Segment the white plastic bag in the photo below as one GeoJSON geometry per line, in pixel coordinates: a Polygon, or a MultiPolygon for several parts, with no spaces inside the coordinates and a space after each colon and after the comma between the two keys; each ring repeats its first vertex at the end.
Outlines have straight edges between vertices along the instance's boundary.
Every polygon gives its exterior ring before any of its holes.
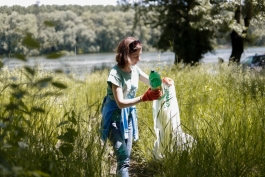
{"type": "Polygon", "coordinates": [[[153,101],[153,114],[155,134],[157,139],[154,143],[154,147],[153,152],[155,158],[159,160],[164,157],[164,153],[170,150],[171,151],[178,146],[182,146],[179,148],[184,148],[188,146],[190,147],[193,141],[193,137],[183,132],[181,126],[179,108],[175,90],[174,83],[172,79],[172,85],[162,84],[163,93],[163,97],[158,100],[153,101]]]}

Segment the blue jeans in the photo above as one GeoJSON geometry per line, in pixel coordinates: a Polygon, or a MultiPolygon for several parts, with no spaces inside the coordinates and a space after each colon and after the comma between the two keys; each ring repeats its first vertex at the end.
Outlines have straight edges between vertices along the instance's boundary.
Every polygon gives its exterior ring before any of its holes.
{"type": "Polygon", "coordinates": [[[117,168],[116,173],[117,171],[117,176],[122,177],[129,177],[130,155],[132,147],[132,121],[129,121],[128,126],[129,124],[129,128],[128,139],[123,139],[121,134],[120,127],[120,122],[112,121],[111,123],[109,135],[109,139],[112,145],[116,156],[117,164],[117,168]]]}

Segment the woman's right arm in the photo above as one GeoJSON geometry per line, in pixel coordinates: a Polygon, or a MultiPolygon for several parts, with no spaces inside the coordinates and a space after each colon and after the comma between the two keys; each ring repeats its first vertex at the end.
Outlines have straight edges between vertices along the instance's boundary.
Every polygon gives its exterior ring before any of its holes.
{"type": "Polygon", "coordinates": [[[122,88],[114,84],[112,84],[112,89],[114,96],[115,100],[117,104],[120,109],[132,106],[137,104],[141,102],[142,102],[141,97],[141,96],[136,97],[131,99],[124,99],[123,94],[122,88]]]}

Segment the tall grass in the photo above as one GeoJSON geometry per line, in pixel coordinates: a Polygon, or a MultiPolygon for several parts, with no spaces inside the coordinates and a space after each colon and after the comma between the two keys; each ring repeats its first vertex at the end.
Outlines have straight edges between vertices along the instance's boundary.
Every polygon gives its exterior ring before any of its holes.
{"type": "MultiPolygon", "coordinates": [[[[159,171],[158,176],[256,176],[262,176],[264,173],[264,118],[265,118],[263,105],[265,100],[264,95],[264,73],[248,72],[242,72],[241,67],[234,66],[229,68],[225,63],[224,65],[206,66],[178,68],[177,70],[172,70],[168,74],[175,82],[176,90],[180,108],[180,114],[182,126],[186,133],[190,134],[195,138],[196,142],[191,150],[183,151],[176,147],[175,152],[171,153],[161,162],[151,163],[155,173],[159,171]]],[[[139,142],[139,147],[146,155],[145,159],[151,156],[151,152],[145,150],[147,141],[151,150],[154,137],[149,133],[149,137],[142,137],[143,144],[139,142]]],[[[146,117],[146,110],[152,109],[148,106],[145,111],[141,109],[141,113],[140,119],[146,117]]],[[[142,127],[141,135],[146,135],[148,130],[142,127]]],[[[153,125],[149,124],[150,130],[153,125]]]]}
{"type": "MultiPolygon", "coordinates": [[[[176,146],[173,152],[165,152],[165,158],[160,161],[154,159],[152,153],[153,144],[156,138],[154,133],[152,111],[152,102],[147,102],[137,105],[139,118],[140,138],[133,146],[132,157],[132,176],[211,176],[265,176],[264,125],[265,112],[263,108],[265,104],[264,91],[264,73],[258,73],[250,71],[245,72],[238,66],[228,66],[224,64],[219,65],[199,65],[195,67],[177,65],[172,67],[154,66],[163,76],[167,76],[174,79],[179,106],[182,128],[185,132],[193,136],[196,141],[191,148],[182,149],[176,146]]],[[[100,111],[103,98],[106,92],[106,81],[109,71],[103,70],[88,74],[84,81],[76,80],[63,74],[57,74],[37,71],[33,74],[23,68],[10,71],[2,68],[0,77],[1,81],[0,86],[1,91],[0,100],[1,107],[0,124],[0,176],[90,176],[112,176],[111,170],[114,165],[109,144],[104,144],[100,141],[98,132],[101,119],[100,111]]],[[[143,94],[147,87],[140,83],[138,93],[143,94]]],[[[146,74],[151,71],[145,68],[146,74]]]]}

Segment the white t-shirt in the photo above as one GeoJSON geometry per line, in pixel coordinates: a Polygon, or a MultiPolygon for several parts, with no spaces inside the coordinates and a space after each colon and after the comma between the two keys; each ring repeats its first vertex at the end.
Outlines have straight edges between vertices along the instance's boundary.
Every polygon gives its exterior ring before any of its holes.
{"type": "Polygon", "coordinates": [[[127,99],[134,98],[136,94],[136,92],[138,88],[138,84],[140,75],[142,75],[143,71],[137,66],[131,66],[131,73],[125,72],[120,69],[116,64],[111,70],[108,77],[107,82],[108,83],[107,92],[108,96],[112,99],[114,99],[114,96],[112,90],[112,84],[116,85],[122,88],[124,97],[124,99],[127,99]]]}

